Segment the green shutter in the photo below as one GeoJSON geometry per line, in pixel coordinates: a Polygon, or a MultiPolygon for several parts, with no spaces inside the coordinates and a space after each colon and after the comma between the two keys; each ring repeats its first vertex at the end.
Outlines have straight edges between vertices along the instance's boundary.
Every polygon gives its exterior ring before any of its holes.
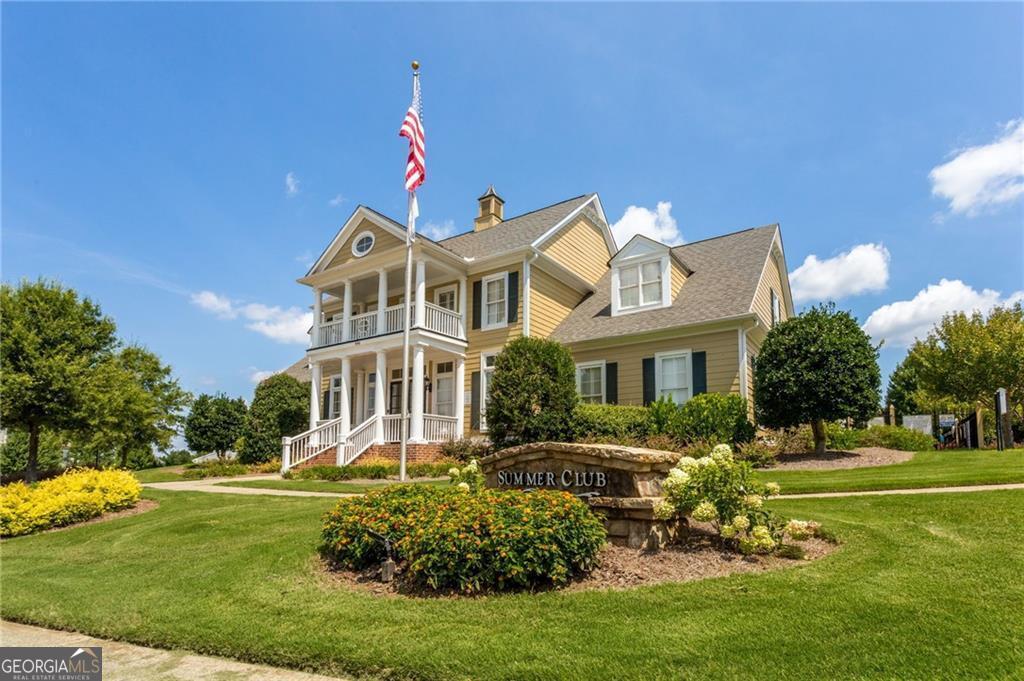
{"type": "Polygon", "coordinates": [[[480,371],[471,373],[471,413],[470,418],[471,430],[480,431],[480,387],[481,383],[480,371]]]}
{"type": "Polygon", "coordinates": [[[706,353],[702,351],[692,353],[693,391],[695,395],[707,392],[706,357],[706,353]]]}
{"type": "Polygon", "coordinates": [[[650,357],[642,359],[643,365],[643,402],[645,406],[650,404],[656,400],[655,357],[650,357]]]}
{"type": "Polygon", "coordinates": [[[518,319],[518,293],[519,271],[514,271],[508,273],[508,302],[507,319],[509,324],[515,323],[518,319]]]}
{"type": "Polygon", "coordinates": [[[616,361],[605,364],[605,393],[606,403],[611,404],[618,404],[617,365],[616,361]]]}
{"type": "Polygon", "coordinates": [[[473,300],[472,307],[472,329],[480,329],[481,325],[481,305],[482,283],[479,279],[473,283],[473,292],[472,296],[473,300]]]}

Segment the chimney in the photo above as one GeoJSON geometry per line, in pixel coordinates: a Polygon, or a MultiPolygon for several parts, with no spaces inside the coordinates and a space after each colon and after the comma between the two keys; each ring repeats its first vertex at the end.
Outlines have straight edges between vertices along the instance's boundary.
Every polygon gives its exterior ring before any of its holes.
{"type": "Polygon", "coordinates": [[[494,226],[503,221],[503,209],[504,201],[496,193],[492,185],[490,185],[485,193],[479,197],[479,213],[474,224],[474,231],[479,232],[494,226]]]}

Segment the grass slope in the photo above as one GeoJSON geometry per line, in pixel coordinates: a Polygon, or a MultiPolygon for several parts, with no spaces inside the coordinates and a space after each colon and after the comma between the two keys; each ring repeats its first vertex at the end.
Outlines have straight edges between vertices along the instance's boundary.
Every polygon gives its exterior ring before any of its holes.
{"type": "MultiPolygon", "coordinates": [[[[215,483],[219,486],[243,487],[263,489],[274,489],[321,492],[350,493],[362,493],[394,484],[403,484],[388,480],[361,482],[355,481],[296,480],[252,480],[248,481],[231,481],[215,483]]],[[[437,485],[450,486],[449,479],[412,482],[404,484],[414,484],[437,485]]]]}
{"type": "Polygon", "coordinates": [[[321,514],[335,503],[326,498],[242,497],[195,493],[146,491],[161,507],[142,515],[56,533],[14,539],[3,544],[3,597],[0,612],[4,618],[162,647],[179,648],[300,669],[406,678],[542,679],[887,678],[1016,677],[1024,674],[1024,598],[1023,492],[775,501],[772,506],[789,516],[820,519],[839,534],[845,546],[828,558],[782,571],[615,592],[525,594],[467,599],[378,598],[334,587],[311,573],[321,514]]]}
{"type": "Polygon", "coordinates": [[[876,490],[1024,482],[1024,449],[1001,452],[986,450],[964,451],[950,450],[918,453],[908,462],[885,466],[829,470],[797,470],[757,471],[761,479],[777,481],[781,486],[783,494],[794,494],[819,492],[876,490]]]}
{"type": "Polygon", "coordinates": [[[180,481],[184,479],[181,474],[183,469],[183,466],[170,466],[168,467],[161,467],[132,471],[138,480],[143,483],[164,482],[180,481]]]}

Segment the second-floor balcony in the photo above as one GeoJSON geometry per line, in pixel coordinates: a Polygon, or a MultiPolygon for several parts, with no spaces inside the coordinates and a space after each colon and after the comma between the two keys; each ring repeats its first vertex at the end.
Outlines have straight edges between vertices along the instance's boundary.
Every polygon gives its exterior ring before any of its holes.
{"type": "MultiPolygon", "coordinates": [[[[311,334],[311,349],[372,338],[401,332],[405,329],[402,321],[405,304],[397,304],[385,308],[381,311],[376,310],[350,316],[347,320],[343,317],[323,322],[313,327],[311,334]]],[[[414,304],[410,305],[410,315],[411,329],[417,328],[457,339],[465,339],[465,330],[462,315],[458,312],[424,300],[422,312],[423,320],[417,324],[416,318],[418,306],[414,304]]]]}

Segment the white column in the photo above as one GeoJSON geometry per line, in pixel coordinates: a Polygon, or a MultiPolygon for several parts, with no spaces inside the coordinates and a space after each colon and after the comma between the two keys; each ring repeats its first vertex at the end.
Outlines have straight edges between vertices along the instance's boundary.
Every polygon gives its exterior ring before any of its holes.
{"type": "Polygon", "coordinates": [[[313,318],[313,323],[311,343],[311,347],[317,347],[321,345],[320,338],[320,327],[322,323],[322,290],[318,288],[313,288],[314,295],[313,318]]]}
{"type": "Polygon", "coordinates": [[[423,346],[417,344],[414,348],[413,359],[411,393],[411,417],[409,435],[409,442],[423,442],[424,430],[423,426],[424,404],[424,351],[423,346]]]}
{"type": "Polygon", "coordinates": [[[454,392],[454,412],[456,419],[456,429],[457,437],[464,437],[465,397],[465,375],[464,358],[460,356],[456,358],[455,363],[454,392]]]}
{"type": "Polygon", "coordinates": [[[375,406],[375,414],[378,418],[376,423],[375,432],[375,442],[382,443],[384,439],[384,429],[383,418],[386,413],[385,396],[385,387],[387,380],[386,355],[384,351],[380,350],[376,354],[375,406]]]}
{"type": "Polygon", "coordinates": [[[355,425],[361,423],[365,418],[363,414],[364,408],[364,401],[366,373],[363,371],[356,371],[354,384],[355,388],[355,425]]]}
{"type": "Polygon", "coordinates": [[[314,361],[311,365],[310,411],[310,429],[315,428],[320,418],[320,402],[321,398],[320,394],[322,381],[321,376],[321,365],[314,361]]]}
{"type": "Polygon", "coordinates": [[[343,283],[344,287],[343,298],[343,315],[342,340],[346,341],[350,340],[350,322],[352,310],[352,290],[351,281],[346,279],[343,283]]]}
{"type": "Polygon", "coordinates": [[[468,302],[467,299],[467,277],[460,277],[458,284],[458,291],[459,311],[461,319],[462,329],[462,337],[465,338],[469,324],[467,317],[468,302]]]}
{"type": "Polygon", "coordinates": [[[425,327],[425,271],[426,265],[425,261],[421,259],[416,262],[415,295],[415,325],[422,328],[425,327]]]}
{"type": "Polygon", "coordinates": [[[350,400],[351,370],[351,359],[347,357],[342,359],[341,369],[340,424],[340,436],[343,442],[347,437],[351,427],[350,400]]]}
{"type": "Polygon", "coordinates": [[[378,272],[378,299],[377,322],[377,334],[382,334],[386,333],[386,323],[385,308],[387,307],[388,287],[386,270],[380,269],[378,272]]]}

